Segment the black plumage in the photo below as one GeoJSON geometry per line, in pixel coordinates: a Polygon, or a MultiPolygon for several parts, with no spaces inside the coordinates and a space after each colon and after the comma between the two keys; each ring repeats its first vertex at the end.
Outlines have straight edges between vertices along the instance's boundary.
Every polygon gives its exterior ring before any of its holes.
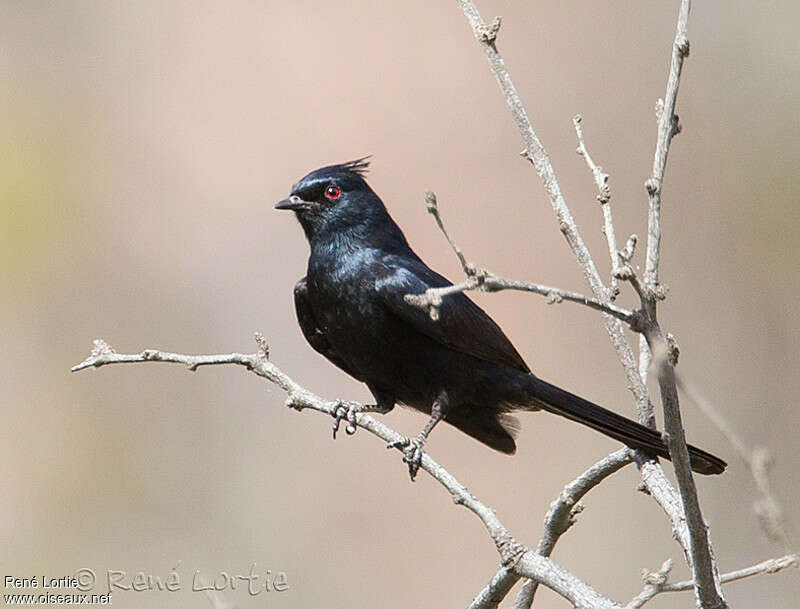
{"type": "MultiPolygon", "coordinates": [[[[406,459],[413,479],[419,464],[425,439],[437,422],[443,419],[479,441],[499,451],[512,455],[516,448],[514,437],[519,425],[510,412],[544,409],[578,422],[649,454],[669,458],[669,453],[659,433],[535,377],[499,326],[463,292],[445,297],[436,322],[428,313],[406,302],[405,294],[420,294],[429,288],[452,285],[449,281],[426,266],[411,248],[381,201],[363,178],[368,165],[364,159],[314,170],[292,187],[291,195],[275,207],[294,211],[311,246],[307,275],[296,284],[294,294],[298,322],[310,345],[341,369],[367,385],[377,402],[365,410],[388,412],[398,402],[432,415],[424,430],[406,445],[406,459]]],[[[720,459],[690,445],[692,468],[702,474],[720,474],[727,465],[720,459]]],[[[341,412],[338,418],[353,417],[353,408],[341,412]]]]}

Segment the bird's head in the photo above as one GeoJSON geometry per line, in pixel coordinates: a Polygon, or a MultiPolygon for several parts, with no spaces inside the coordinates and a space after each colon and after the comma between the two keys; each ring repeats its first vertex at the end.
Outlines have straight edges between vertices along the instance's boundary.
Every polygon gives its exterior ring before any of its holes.
{"type": "Polygon", "coordinates": [[[310,242],[317,236],[338,234],[348,230],[368,229],[372,219],[389,217],[381,201],[364,179],[369,163],[367,157],[346,163],[324,167],[311,172],[293,185],[290,196],[274,205],[276,209],[294,211],[310,242]]]}

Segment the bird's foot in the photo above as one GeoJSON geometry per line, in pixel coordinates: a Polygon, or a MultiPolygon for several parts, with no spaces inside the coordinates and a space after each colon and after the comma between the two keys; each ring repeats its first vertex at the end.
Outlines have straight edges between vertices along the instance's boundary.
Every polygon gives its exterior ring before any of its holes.
{"type": "Polygon", "coordinates": [[[403,462],[407,464],[411,480],[414,481],[422,462],[423,449],[425,438],[420,435],[410,440],[406,438],[392,442],[387,445],[387,449],[402,448],[404,453],[403,462]]]}
{"type": "Polygon", "coordinates": [[[357,426],[356,415],[362,413],[368,413],[373,412],[383,414],[388,412],[393,408],[380,404],[360,404],[352,402],[347,402],[337,399],[335,408],[332,414],[334,419],[333,428],[333,438],[335,439],[340,426],[341,422],[346,420],[347,424],[345,430],[348,435],[352,435],[356,432],[357,426]]]}
{"type": "Polygon", "coordinates": [[[353,435],[356,431],[356,414],[366,410],[362,405],[350,402],[344,402],[337,399],[335,408],[332,414],[334,419],[333,426],[333,438],[336,439],[336,435],[339,429],[341,422],[346,420],[347,424],[345,428],[346,435],[353,435]]]}

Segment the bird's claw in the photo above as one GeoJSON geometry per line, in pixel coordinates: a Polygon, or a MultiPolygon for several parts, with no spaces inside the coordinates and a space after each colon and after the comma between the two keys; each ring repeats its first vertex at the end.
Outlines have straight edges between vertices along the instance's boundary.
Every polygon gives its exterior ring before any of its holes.
{"type": "Polygon", "coordinates": [[[402,448],[404,453],[403,462],[407,464],[411,480],[414,481],[417,474],[420,468],[422,460],[424,439],[418,437],[411,440],[404,438],[391,442],[387,445],[387,449],[402,448]]]}
{"type": "Polygon", "coordinates": [[[356,433],[356,414],[360,411],[356,404],[342,402],[341,400],[337,400],[335,409],[332,414],[334,419],[333,426],[333,439],[336,439],[336,435],[342,421],[346,420],[347,422],[345,429],[346,435],[352,435],[356,433]]]}

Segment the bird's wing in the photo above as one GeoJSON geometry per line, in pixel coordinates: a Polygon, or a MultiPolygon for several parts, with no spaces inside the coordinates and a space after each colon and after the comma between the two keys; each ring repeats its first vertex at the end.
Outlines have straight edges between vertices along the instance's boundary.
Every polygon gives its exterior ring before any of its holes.
{"type": "Polygon", "coordinates": [[[463,293],[452,294],[443,298],[438,321],[431,318],[428,312],[406,302],[404,298],[407,294],[423,294],[427,289],[452,285],[448,280],[433,271],[417,258],[388,256],[384,261],[384,272],[376,279],[375,286],[382,302],[390,311],[419,332],[454,350],[488,361],[509,366],[525,372],[530,372],[528,366],[498,325],[479,307],[463,293]]]}
{"type": "Polygon", "coordinates": [[[308,292],[305,276],[296,283],[294,290],[294,297],[296,313],[299,325],[304,336],[312,348],[324,356],[335,365],[357,379],[362,380],[360,375],[356,373],[338,356],[331,346],[324,331],[317,322],[308,298],[308,292]]]}

